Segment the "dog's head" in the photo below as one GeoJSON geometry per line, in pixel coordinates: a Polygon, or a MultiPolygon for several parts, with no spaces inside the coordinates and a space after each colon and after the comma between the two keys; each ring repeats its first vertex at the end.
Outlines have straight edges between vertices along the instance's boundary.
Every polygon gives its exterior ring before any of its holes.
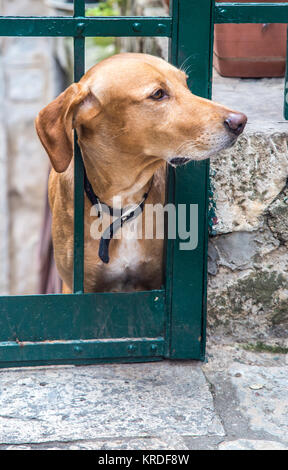
{"type": "Polygon", "coordinates": [[[92,155],[98,152],[107,153],[107,159],[115,151],[119,155],[131,156],[131,164],[138,164],[139,159],[160,160],[176,165],[185,163],[191,160],[200,160],[208,158],[217,152],[232,145],[244,129],[247,119],[245,115],[192,94],[188,88],[185,73],[159,58],[144,54],[119,54],[101,62],[87,72],[78,83],[73,84],[57,98],[40,112],[36,120],[36,127],[39,137],[47,152],[56,171],[61,172],[65,171],[71,160],[73,152],[72,130],[76,129],[81,147],[85,149],[85,155],[92,155]]]}

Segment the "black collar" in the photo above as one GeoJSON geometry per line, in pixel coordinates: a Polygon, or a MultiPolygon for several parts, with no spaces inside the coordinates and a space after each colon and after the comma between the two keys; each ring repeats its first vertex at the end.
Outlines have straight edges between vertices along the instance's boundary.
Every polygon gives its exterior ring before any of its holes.
{"type": "Polygon", "coordinates": [[[103,212],[107,212],[111,217],[117,217],[117,219],[113,222],[110,225],[104,232],[100,240],[98,254],[99,258],[105,263],[109,263],[109,246],[110,242],[114,235],[123,224],[132,219],[136,218],[139,214],[143,212],[144,205],[149,193],[152,186],[153,178],[152,177],[150,186],[148,192],[144,193],[141,201],[138,205],[125,208],[117,209],[109,206],[101,202],[101,201],[95,193],[90,182],[89,182],[85,168],[84,169],[84,189],[86,194],[92,205],[92,206],[97,205],[98,215],[101,219],[103,212]]]}

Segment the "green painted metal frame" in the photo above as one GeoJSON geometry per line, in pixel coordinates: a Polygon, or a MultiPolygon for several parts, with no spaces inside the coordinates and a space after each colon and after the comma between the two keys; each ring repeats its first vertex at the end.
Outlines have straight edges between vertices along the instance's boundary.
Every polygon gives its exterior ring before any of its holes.
{"type": "Polygon", "coordinates": [[[275,2],[267,3],[230,3],[216,3],[215,10],[215,23],[286,23],[288,18],[288,3],[279,3],[275,2]]]}
{"type": "MultiPolygon", "coordinates": [[[[205,359],[206,312],[207,258],[208,228],[208,192],[209,162],[206,161],[198,164],[189,170],[182,168],[175,170],[170,170],[170,187],[173,191],[174,203],[179,204],[186,204],[187,209],[192,204],[198,204],[198,221],[199,227],[197,248],[192,251],[179,251],[179,239],[174,243],[168,240],[168,260],[167,267],[168,291],[169,299],[167,303],[169,307],[170,332],[169,336],[169,357],[176,359],[189,358],[205,359]]],[[[213,23],[214,2],[210,0],[204,0],[200,2],[195,0],[173,2],[172,16],[174,28],[170,59],[173,64],[179,67],[184,64],[185,70],[189,71],[188,85],[194,93],[207,98],[211,96],[213,37],[214,21],[213,23]]]]}
{"type": "Polygon", "coordinates": [[[114,18],[103,17],[99,18],[95,17],[85,17],[81,14],[74,17],[44,17],[12,17],[0,18],[0,36],[58,37],[79,36],[91,37],[98,36],[128,36],[144,36],[171,36],[172,18],[160,17],[156,18],[152,17],[125,17],[121,18],[113,17],[114,18]]]}
{"type": "Polygon", "coordinates": [[[287,63],[288,59],[288,27],[287,29],[287,48],[286,69],[285,77],[284,94],[284,117],[287,121],[288,119],[288,67],[287,63]]]}
{"type": "MultiPolygon", "coordinates": [[[[194,251],[180,251],[178,241],[168,240],[166,254],[166,276],[164,288],[158,291],[111,294],[83,294],[84,275],[83,270],[84,248],[83,210],[84,204],[83,177],[83,162],[75,134],[74,245],[74,293],[69,295],[23,296],[0,297],[0,367],[5,367],[47,364],[150,361],[166,358],[179,359],[205,359],[205,342],[208,226],[207,222],[208,198],[209,162],[203,162],[188,169],[169,170],[167,193],[168,202],[179,204],[198,204],[199,218],[199,243],[194,251]]],[[[189,86],[193,92],[207,98],[211,98],[213,38],[214,23],[237,22],[288,22],[288,4],[215,4],[214,0],[173,0],[170,17],[148,17],[90,18],[85,17],[85,0],[74,0],[74,17],[65,18],[57,17],[0,17],[0,36],[70,36],[74,38],[74,77],[77,82],[84,72],[85,36],[164,36],[170,38],[170,61],[177,66],[185,65],[185,69],[189,70],[189,86]]]]}

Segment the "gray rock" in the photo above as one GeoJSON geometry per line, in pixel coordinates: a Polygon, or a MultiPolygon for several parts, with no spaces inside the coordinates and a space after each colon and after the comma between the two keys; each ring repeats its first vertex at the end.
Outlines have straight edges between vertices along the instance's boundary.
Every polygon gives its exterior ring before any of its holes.
{"type": "Polygon", "coordinates": [[[269,206],[281,192],[286,184],[288,173],[287,133],[252,132],[248,131],[240,138],[234,147],[219,154],[211,159],[211,165],[214,175],[212,179],[217,206],[216,211],[219,223],[216,228],[218,235],[237,231],[253,231],[262,227],[264,222],[264,214],[269,206]]]}
{"type": "Polygon", "coordinates": [[[279,240],[273,236],[269,230],[260,230],[262,231],[248,232],[236,232],[225,235],[214,237],[210,240],[210,249],[208,252],[211,257],[212,245],[217,254],[214,254],[214,258],[218,265],[226,267],[233,271],[238,270],[242,270],[253,267],[253,266],[257,260],[264,255],[278,248],[280,244],[279,240]]]}
{"type": "MultiPolygon", "coordinates": [[[[157,445],[163,448],[165,439],[160,437],[165,435],[224,436],[224,431],[220,421],[214,410],[213,401],[206,381],[200,367],[191,363],[185,364],[164,362],[155,364],[99,366],[75,368],[51,368],[37,370],[5,371],[0,372],[1,391],[0,400],[0,442],[4,444],[26,444],[29,435],[29,441],[35,443],[39,442],[79,440],[132,438],[136,436],[160,436],[157,445]]],[[[105,445],[109,447],[108,441],[105,445]]]]}
{"type": "Polygon", "coordinates": [[[239,440],[224,442],[219,445],[218,449],[221,450],[288,450],[287,446],[278,442],[272,441],[261,440],[257,440],[239,439],[239,440]]]}
{"type": "Polygon", "coordinates": [[[269,227],[273,233],[282,243],[287,244],[288,240],[288,189],[285,189],[269,207],[267,210],[267,216],[268,214],[267,222],[269,227]]]}
{"type": "Polygon", "coordinates": [[[276,250],[254,261],[252,268],[233,271],[225,267],[221,267],[217,276],[210,277],[208,293],[208,315],[209,333],[210,337],[220,336],[224,338],[229,337],[235,341],[251,341],[255,340],[266,341],[273,338],[286,340],[288,326],[287,309],[288,283],[288,255],[285,247],[281,247],[276,250]]]}
{"type": "Polygon", "coordinates": [[[255,431],[264,431],[284,440],[288,443],[288,410],[287,379],[288,367],[279,368],[277,367],[265,367],[252,366],[241,364],[237,365],[235,364],[228,372],[231,378],[231,382],[236,388],[241,410],[249,418],[250,424],[250,428],[255,431]],[[250,385],[257,384],[261,384],[261,388],[254,390],[250,385]],[[236,373],[241,375],[236,377],[236,373]]]}

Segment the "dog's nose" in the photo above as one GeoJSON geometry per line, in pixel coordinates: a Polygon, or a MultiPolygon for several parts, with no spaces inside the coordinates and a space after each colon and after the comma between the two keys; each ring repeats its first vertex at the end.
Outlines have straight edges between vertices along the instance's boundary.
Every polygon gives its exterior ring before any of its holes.
{"type": "Polygon", "coordinates": [[[247,118],[245,114],[241,113],[230,113],[224,122],[224,126],[231,132],[237,136],[239,136],[243,131],[247,122],[247,118]]]}

